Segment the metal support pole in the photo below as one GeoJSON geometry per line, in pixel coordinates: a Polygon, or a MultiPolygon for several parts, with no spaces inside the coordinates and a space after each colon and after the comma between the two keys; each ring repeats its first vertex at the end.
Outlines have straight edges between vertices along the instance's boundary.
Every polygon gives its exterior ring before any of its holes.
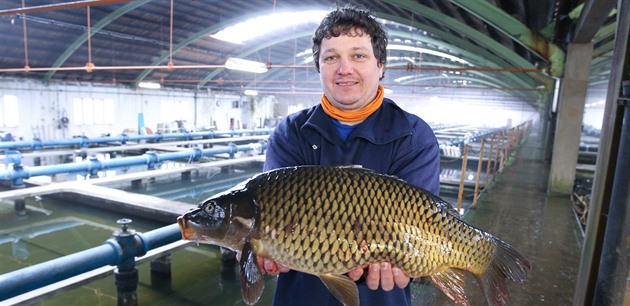
{"type": "Polygon", "coordinates": [[[118,306],[138,306],[137,291],[138,281],[139,281],[137,268],[134,267],[132,270],[127,271],[117,268],[114,273],[115,278],[115,282],[117,289],[117,296],[118,306]]]}
{"type": "Polygon", "coordinates": [[[489,150],[489,154],[486,171],[486,175],[485,180],[484,189],[487,189],[489,184],[490,171],[493,159],[493,152],[494,154],[493,148],[495,136],[494,133],[491,137],[490,147],[489,150]]]}
{"type": "MultiPolygon", "coordinates": [[[[21,198],[19,199],[15,199],[14,202],[14,207],[16,215],[20,216],[24,216],[27,215],[25,200],[26,199],[21,198]]],[[[13,184],[12,189],[20,189],[25,188],[25,184],[20,184],[22,185],[14,185],[13,184]]]]}
{"type": "Polygon", "coordinates": [[[630,167],[630,124],[630,94],[625,104],[624,116],[618,152],[618,156],[622,157],[617,160],[610,204],[607,222],[595,291],[593,305],[625,305],[624,300],[628,280],[630,257],[630,205],[630,179],[627,172],[630,167]]]}
{"type": "Polygon", "coordinates": [[[222,264],[234,264],[236,260],[236,252],[227,248],[222,247],[220,248],[221,256],[221,260],[222,264]]]}
{"type": "Polygon", "coordinates": [[[172,289],[171,284],[172,277],[171,264],[171,253],[167,253],[154,259],[150,262],[151,274],[151,285],[157,289],[155,290],[165,291],[169,291],[172,289]]]}
{"type": "Polygon", "coordinates": [[[483,158],[484,148],[486,140],[487,139],[483,138],[482,141],[481,147],[479,153],[479,158],[477,170],[475,187],[473,199],[473,203],[472,208],[476,208],[477,201],[477,197],[479,190],[480,176],[483,162],[483,158]]]}
{"type": "Polygon", "coordinates": [[[466,169],[467,167],[467,159],[469,147],[470,146],[466,145],[464,147],[464,151],[462,165],[461,175],[459,189],[458,193],[457,210],[461,211],[463,200],[464,185],[466,169]]]}
{"type": "Polygon", "coordinates": [[[135,190],[140,189],[142,186],[142,180],[140,179],[135,179],[137,180],[132,180],[131,183],[131,188],[135,190]]]}
{"type": "Polygon", "coordinates": [[[498,137],[500,137],[500,135],[497,135],[497,144],[495,155],[495,158],[493,164],[493,181],[496,178],[497,166],[499,162],[499,154],[501,151],[501,145],[500,140],[498,137]]]}
{"type": "Polygon", "coordinates": [[[25,200],[23,199],[17,199],[15,200],[14,201],[14,206],[16,215],[20,216],[24,216],[27,215],[25,200]]]}
{"type": "Polygon", "coordinates": [[[150,265],[151,271],[152,276],[159,276],[162,278],[166,278],[171,279],[171,253],[167,253],[151,261],[150,265]]]}
{"type": "Polygon", "coordinates": [[[510,145],[510,131],[513,129],[510,129],[505,132],[505,138],[501,139],[501,143],[503,143],[503,163],[504,165],[507,160],[508,154],[508,148],[510,145]],[[506,141],[505,142],[505,143],[502,142],[506,141]]]}
{"type": "MultiPolygon", "coordinates": [[[[608,247],[604,248],[605,241],[613,238],[605,237],[610,233],[606,228],[611,218],[625,219],[625,228],[623,232],[627,234],[628,222],[628,217],[612,213],[612,207],[623,203],[613,203],[614,188],[623,186],[623,177],[627,175],[627,168],[621,174],[616,171],[618,164],[628,157],[619,155],[624,107],[619,105],[618,95],[621,81],[630,75],[630,48],[629,44],[630,28],[630,1],[618,1],[617,10],[617,26],[615,34],[613,55],[604,113],[595,171],[584,240],[573,301],[574,305],[596,305],[595,296],[596,287],[603,285],[600,280],[609,277],[600,273],[600,264],[607,265],[604,253],[610,251],[608,247]]],[[[618,290],[618,286],[627,284],[627,278],[620,284],[615,284],[618,290]]],[[[616,237],[622,232],[612,235],[616,237]]],[[[624,112],[628,112],[627,106],[624,112]]]]}
{"type": "MultiPolygon", "coordinates": [[[[138,271],[135,264],[135,256],[130,256],[117,265],[117,269],[115,269],[115,283],[117,288],[118,300],[118,306],[137,306],[138,304],[137,293],[138,279],[138,271]]],[[[121,225],[121,229],[114,232],[114,238],[121,246],[123,251],[135,247],[136,240],[135,238],[135,230],[128,229],[128,225],[133,221],[129,219],[121,219],[116,222],[121,225]]]]}

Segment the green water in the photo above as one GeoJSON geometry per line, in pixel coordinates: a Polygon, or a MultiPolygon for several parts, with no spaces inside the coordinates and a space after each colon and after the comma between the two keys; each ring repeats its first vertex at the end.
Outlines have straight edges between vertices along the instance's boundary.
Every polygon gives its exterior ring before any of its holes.
{"type": "MultiPolygon", "coordinates": [[[[48,215],[39,211],[28,210],[28,216],[16,216],[13,205],[4,201],[0,205],[0,242],[1,274],[100,245],[112,235],[113,230],[117,230],[116,220],[126,217],[118,214],[84,207],[80,205],[47,199],[37,202],[28,200],[26,205],[47,210],[48,215]]],[[[148,260],[138,265],[139,273],[138,298],[141,305],[246,305],[241,301],[240,287],[235,264],[225,269],[221,265],[219,248],[202,244],[173,252],[171,258],[171,269],[172,273],[170,282],[157,278],[152,278],[148,260]]],[[[41,301],[39,305],[117,305],[117,297],[113,274],[109,276],[41,301]]],[[[139,232],[143,232],[165,226],[151,221],[134,218],[131,228],[139,232]]],[[[275,281],[269,277],[261,305],[270,304],[275,281]]]]}
{"type": "MultiPolygon", "coordinates": [[[[167,225],[153,221],[47,197],[26,199],[27,213],[24,217],[15,213],[13,201],[0,200],[0,274],[16,270],[101,245],[120,227],[115,221],[124,218],[134,219],[130,228],[139,232],[146,232],[167,225]]],[[[149,260],[138,265],[139,274],[138,299],[140,305],[246,305],[242,302],[237,265],[222,266],[220,258],[220,251],[218,247],[206,245],[193,245],[171,253],[171,279],[152,277],[149,260]]],[[[259,169],[233,171],[204,179],[198,177],[186,182],[172,182],[161,184],[152,184],[137,192],[149,194],[163,194],[164,197],[190,203],[192,207],[203,198],[224,190],[241,181],[241,177],[261,170],[259,169]],[[169,192],[183,188],[191,192],[169,192]],[[221,184],[209,184],[207,179],[215,180],[221,184]]],[[[117,294],[113,274],[42,300],[37,305],[117,305],[117,294]]],[[[275,285],[275,278],[267,277],[266,288],[258,305],[270,305],[275,285]]]]}

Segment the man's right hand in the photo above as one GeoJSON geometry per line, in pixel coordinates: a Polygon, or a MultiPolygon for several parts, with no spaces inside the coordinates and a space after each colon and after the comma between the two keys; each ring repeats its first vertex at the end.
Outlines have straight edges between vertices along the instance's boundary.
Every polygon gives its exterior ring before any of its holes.
{"type": "Polygon", "coordinates": [[[278,276],[280,272],[281,273],[287,272],[291,270],[289,268],[274,261],[269,259],[258,256],[257,259],[258,259],[258,263],[261,268],[261,270],[265,271],[266,274],[273,276],[278,276]]]}
{"type": "MultiPolygon", "coordinates": [[[[289,268],[274,261],[260,256],[257,256],[258,265],[263,273],[263,275],[277,276],[281,273],[290,271],[289,268]]],[[[241,258],[241,252],[237,252],[236,257],[239,262],[241,258]]]]}

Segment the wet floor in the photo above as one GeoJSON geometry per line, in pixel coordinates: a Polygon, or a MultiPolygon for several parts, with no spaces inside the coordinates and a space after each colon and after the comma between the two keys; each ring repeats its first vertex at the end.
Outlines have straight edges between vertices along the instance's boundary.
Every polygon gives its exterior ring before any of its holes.
{"type": "MultiPolygon", "coordinates": [[[[464,220],[469,223],[489,232],[512,245],[528,257],[532,265],[528,281],[524,284],[509,283],[511,297],[507,305],[572,305],[578,267],[580,259],[583,236],[575,216],[569,197],[549,197],[546,193],[549,168],[542,160],[542,142],[539,134],[533,131],[519,149],[511,165],[505,168],[503,172],[480,199],[476,209],[472,209],[465,215],[464,220]]],[[[440,293],[432,291],[429,284],[415,287],[414,305],[455,305],[450,300],[440,293]]],[[[472,276],[467,276],[466,292],[471,305],[487,305],[481,289],[472,276]]]]}

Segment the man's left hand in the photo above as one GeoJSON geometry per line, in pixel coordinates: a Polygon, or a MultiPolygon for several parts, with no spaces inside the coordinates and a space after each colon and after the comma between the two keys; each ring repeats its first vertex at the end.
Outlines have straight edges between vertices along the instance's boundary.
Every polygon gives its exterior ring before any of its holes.
{"type": "Polygon", "coordinates": [[[400,288],[404,288],[410,283],[410,278],[401,270],[395,267],[391,267],[391,263],[385,262],[380,263],[372,263],[365,269],[362,267],[356,268],[348,272],[348,277],[355,281],[365,274],[365,281],[369,289],[376,290],[380,286],[385,291],[391,291],[395,285],[400,288]]]}

